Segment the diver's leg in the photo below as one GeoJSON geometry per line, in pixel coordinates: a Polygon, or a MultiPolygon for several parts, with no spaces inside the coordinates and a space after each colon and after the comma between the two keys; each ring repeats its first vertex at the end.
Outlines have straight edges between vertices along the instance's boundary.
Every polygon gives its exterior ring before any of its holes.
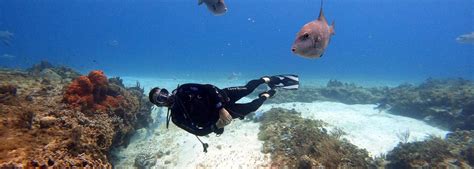
{"type": "Polygon", "coordinates": [[[236,104],[231,105],[226,108],[234,119],[237,118],[243,119],[246,115],[257,110],[264,102],[267,98],[263,97],[260,97],[256,99],[249,103],[241,104],[236,103],[236,104]]]}
{"type": "Polygon", "coordinates": [[[259,98],[256,99],[249,103],[241,104],[233,104],[226,107],[226,108],[229,112],[231,114],[232,118],[239,118],[243,119],[246,115],[252,112],[255,112],[267,99],[271,97],[275,94],[275,90],[270,90],[259,94],[259,98]]]}
{"type": "Polygon", "coordinates": [[[223,89],[229,98],[230,99],[229,103],[234,103],[243,97],[247,96],[248,95],[254,91],[258,86],[266,82],[267,81],[262,78],[258,79],[257,79],[249,81],[245,86],[231,87],[225,88],[223,89]]]}

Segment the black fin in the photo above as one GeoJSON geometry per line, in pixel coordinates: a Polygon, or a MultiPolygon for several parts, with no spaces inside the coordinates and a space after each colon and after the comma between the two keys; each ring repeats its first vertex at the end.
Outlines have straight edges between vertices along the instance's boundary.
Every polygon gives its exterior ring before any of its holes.
{"type": "Polygon", "coordinates": [[[280,75],[272,76],[271,79],[271,88],[275,88],[290,89],[295,90],[299,88],[299,79],[298,75],[288,74],[284,75],[280,75]]]}

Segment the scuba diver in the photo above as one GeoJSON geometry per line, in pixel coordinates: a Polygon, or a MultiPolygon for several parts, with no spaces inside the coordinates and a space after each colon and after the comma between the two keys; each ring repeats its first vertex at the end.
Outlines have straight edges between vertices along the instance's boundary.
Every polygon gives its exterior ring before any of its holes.
{"type": "Polygon", "coordinates": [[[224,133],[224,126],[230,124],[232,120],[236,118],[243,119],[248,114],[257,110],[267,99],[272,97],[276,93],[275,88],[290,89],[298,90],[299,84],[299,79],[297,75],[278,75],[274,76],[267,76],[249,81],[245,86],[231,87],[220,89],[213,85],[209,84],[203,84],[189,83],[180,85],[170,94],[167,89],[155,87],[149,91],[149,101],[159,107],[168,107],[167,120],[167,129],[171,118],[174,124],[184,130],[195,135],[204,147],[204,152],[207,152],[208,144],[202,142],[197,136],[204,136],[214,132],[218,135],[224,133]],[[270,89],[259,94],[258,98],[248,103],[235,103],[240,99],[250,94],[261,84],[267,84],[270,89]]]}

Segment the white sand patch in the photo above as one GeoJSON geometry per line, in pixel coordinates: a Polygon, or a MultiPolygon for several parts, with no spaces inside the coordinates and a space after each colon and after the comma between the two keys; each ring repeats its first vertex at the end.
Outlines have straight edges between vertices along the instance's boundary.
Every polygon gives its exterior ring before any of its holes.
{"type": "Polygon", "coordinates": [[[147,139],[144,133],[138,134],[127,148],[118,150],[118,155],[125,158],[116,166],[127,168],[132,167],[134,163],[134,159],[138,154],[143,152],[150,153],[155,153],[162,152],[166,154],[169,152],[169,154],[157,159],[156,168],[245,168],[266,167],[270,161],[270,155],[261,153],[263,142],[258,140],[259,123],[245,122],[239,120],[235,120],[226,128],[224,134],[218,137],[214,134],[210,134],[209,137],[199,137],[202,141],[209,144],[208,152],[204,154],[202,145],[195,136],[182,130],[171,123],[167,130],[164,123],[155,129],[153,136],[147,139]]]}
{"type": "Polygon", "coordinates": [[[447,132],[443,130],[433,127],[422,121],[406,117],[394,115],[388,113],[384,111],[380,112],[374,109],[375,105],[349,105],[333,102],[325,102],[303,103],[295,102],[297,103],[271,104],[265,105],[260,108],[259,111],[264,112],[273,107],[278,107],[292,109],[302,113],[302,118],[319,119],[329,123],[330,127],[337,127],[348,133],[344,138],[348,139],[351,143],[361,148],[365,148],[373,156],[377,156],[381,154],[385,154],[394,148],[399,143],[400,139],[397,135],[404,132],[409,131],[410,135],[408,141],[411,142],[424,140],[429,135],[444,137],[447,132]]]}

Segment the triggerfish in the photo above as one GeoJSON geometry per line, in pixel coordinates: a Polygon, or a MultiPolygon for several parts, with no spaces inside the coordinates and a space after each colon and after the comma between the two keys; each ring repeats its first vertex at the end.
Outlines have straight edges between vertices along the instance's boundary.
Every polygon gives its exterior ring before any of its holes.
{"type": "Polygon", "coordinates": [[[473,44],[474,46],[474,32],[471,32],[471,33],[458,36],[456,39],[457,42],[460,43],[469,44],[473,44]]]}
{"type": "Polygon", "coordinates": [[[216,16],[224,15],[226,13],[227,9],[226,4],[225,6],[224,0],[198,0],[198,5],[205,3],[209,11],[210,11],[216,16]]]}
{"type": "Polygon", "coordinates": [[[294,42],[291,49],[293,53],[306,58],[320,58],[323,54],[329,43],[331,36],[335,34],[335,26],[333,20],[332,25],[328,25],[328,23],[323,13],[323,4],[321,0],[321,6],[319,16],[316,20],[310,22],[304,25],[298,33],[294,42]]]}

